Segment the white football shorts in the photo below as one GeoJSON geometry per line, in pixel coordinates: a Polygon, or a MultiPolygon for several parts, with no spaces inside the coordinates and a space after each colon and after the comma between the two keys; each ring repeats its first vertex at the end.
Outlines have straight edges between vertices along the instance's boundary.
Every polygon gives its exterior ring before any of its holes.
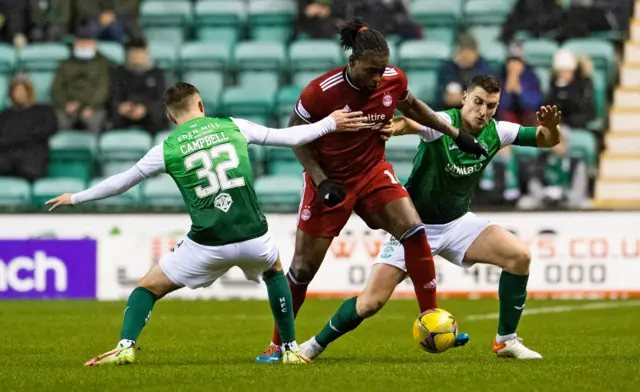
{"type": "Polygon", "coordinates": [[[241,242],[218,246],[207,246],[196,243],[187,237],[170,252],[163,256],[159,263],[160,267],[170,280],[176,284],[194,289],[211,285],[231,268],[236,266],[243,270],[246,279],[260,283],[262,279],[262,273],[272,267],[278,258],[278,251],[270,232],[266,232],[263,236],[241,242]]]}
{"type": "MultiPolygon", "coordinates": [[[[473,242],[479,235],[482,231],[490,225],[490,221],[479,218],[474,214],[469,212],[461,217],[451,222],[444,224],[425,224],[428,241],[431,247],[433,256],[439,255],[453,264],[466,268],[471,266],[463,262],[465,254],[473,242]]],[[[404,249],[401,243],[391,235],[387,235],[387,240],[381,249],[374,263],[375,264],[387,264],[392,265],[406,272],[406,268],[404,254],[404,249]]]]}

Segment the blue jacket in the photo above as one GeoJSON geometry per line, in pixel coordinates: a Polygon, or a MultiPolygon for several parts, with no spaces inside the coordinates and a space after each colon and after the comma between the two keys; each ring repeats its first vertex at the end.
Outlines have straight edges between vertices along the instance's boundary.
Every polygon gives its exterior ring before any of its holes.
{"type": "Polygon", "coordinates": [[[435,103],[437,109],[449,109],[444,107],[444,103],[443,99],[446,88],[449,83],[458,82],[464,90],[473,77],[482,74],[487,74],[491,73],[489,63],[480,56],[474,65],[471,69],[461,69],[454,61],[450,60],[443,61],[440,65],[438,71],[438,82],[434,105],[435,103]]]}
{"type": "Polygon", "coordinates": [[[517,94],[506,93],[506,70],[501,74],[502,91],[499,108],[500,111],[510,111],[519,112],[523,111],[527,112],[536,111],[541,107],[543,98],[540,86],[540,82],[537,76],[529,66],[526,66],[520,77],[520,81],[522,88],[522,94],[517,94]]]}

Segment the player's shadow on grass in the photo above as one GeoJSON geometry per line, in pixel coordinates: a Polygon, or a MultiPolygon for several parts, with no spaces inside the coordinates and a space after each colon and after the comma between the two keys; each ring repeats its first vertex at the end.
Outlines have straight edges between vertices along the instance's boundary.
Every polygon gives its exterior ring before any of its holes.
{"type": "MultiPolygon", "coordinates": [[[[361,357],[357,357],[342,358],[324,358],[314,361],[314,364],[401,364],[419,364],[423,363],[427,364],[442,363],[452,363],[461,364],[465,363],[472,364],[487,362],[487,358],[477,357],[442,356],[436,358],[432,356],[426,356],[418,358],[414,357],[385,357],[370,358],[365,360],[361,357]]],[[[490,360],[495,358],[489,357],[490,360]]]]}

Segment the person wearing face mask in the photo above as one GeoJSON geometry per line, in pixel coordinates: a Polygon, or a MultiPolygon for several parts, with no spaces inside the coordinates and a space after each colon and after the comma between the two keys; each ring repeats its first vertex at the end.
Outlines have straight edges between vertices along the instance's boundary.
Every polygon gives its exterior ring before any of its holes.
{"type": "Polygon", "coordinates": [[[0,113],[0,176],[18,176],[32,181],[45,176],[48,164],[48,141],[50,136],[58,131],[55,113],[51,106],[42,104],[35,104],[35,89],[30,80],[25,75],[17,75],[12,80],[7,92],[12,105],[0,113]]]}
{"type": "Polygon", "coordinates": [[[51,90],[51,100],[56,110],[58,118],[58,123],[61,129],[87,129],[92,133],[96,134],[102,131],[106,116],[106,107],[109,96],[109,77],[111,65],[108,59],[97,52],[97,42],[89,35],[87,31],[83,31],[76,39],[73,45],[73,56],[61,62],[56,72],[51,90]]]}
{"type": "Polygon", "coordinates": [[[163,70],[153,65],[150,60],[146,42],[142,39],[133,39],[126,44],[126,63],[114,69],[111,78],[111,88],[110,127],[117,129],[132,127],[140,127],[153,134],[167,128],[167,122],[162,101],[162,94],[165,88],[165,76],[163,70]]]}
{"type": "Polygon", "coordinates": [[[459,38],[454,59],[445,61],[440,66],[438,73],[438,84],[436,97],[439,101],[436,106],[441,109],[446,107],[449,108],[460,108],[463,94],[463,86],[466,86],[476,75],[489,73],[489,67],[487,62],[482,58],[478,52],[477,43],[472,36],[464,35],[459,38]]]}

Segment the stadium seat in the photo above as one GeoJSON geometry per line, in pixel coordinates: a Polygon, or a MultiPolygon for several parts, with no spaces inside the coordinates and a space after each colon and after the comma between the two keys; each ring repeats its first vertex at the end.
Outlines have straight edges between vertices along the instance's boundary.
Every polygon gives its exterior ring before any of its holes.
{"type": "Polygon", "coordinates": [[[233,63],[238,72],[238,84],[248,86],[252,86],[257,89],[265,89],[272,90],[278,87],[281,74],[286,65],[286,52],[285,47],[282,43],[276,42],[258,42],[249,41],[239,43],[236,47],[233,63]]]}
{"type": "Polygon", "coordinates": [[[588,38],[583,39],[573,39],[565,41],[562,47],[571,51],[578,56],[583,55],[589,56],[597,69],[605,71],[609,81],[611,82],[615,79],[616,73],[616,58],[613,43],[602,39],[588,38]]]}
{"type": "Polygon", "coordinates": [[[51,137],[49,141],[50,159],[48,170],[48,176],[53,177],[71,177],[80,179],[84,181],[88,181],[92,172],[93,164],[93,156],[97,148],[97,138],[94,136],[85,132],[68,130],[63,130],[51,137]]]}
{"type": "Polygon", "coordinates": [[[411,163],[415,157],[420,140],[419,136],[415,135],[406,135],[408,136],[394,137],[386,142],[385,151],[385,155],[387,159],[395,164],[397,162],[407,162],[411,163]]]}
{"type": "Polygon", "coordinates": [[[311,71],[297,72],[292,75],[292,84],[301,88],[304,88],[313,80],[326,72],[326,71],[320,71],[320,73],[317,71],[311,71]]]}
{"type": "Polygon", "coordinates": [[[464,10],[464,24],[468,26],[477,25],[501,25],[505,22],[512,8],[512,4],[503,0],[469,0],[465,3],[464,10]]]}
{"type": "Polygon", "coordinates": [[[258,178],[255,182],[255,188],[257,197],[260,204],[266,211],[273,212],[293,212],[297,210],[300,202],[301,192],[303,184],[302,176],[292,176],[271,175],[258,178]]]}
{"type": "Polygon", "coordinates": [[[290,47],[289,54],[291,65],[291,70],[294,75],[300,72],[314,72],[316,78],[331,69],[342,65],[343,61],[343,57],[341,49],[337,42],[330,40],[319,40],[299,41],[293,42],[290,47]]]}
{"type": "Polygon", "coordinates": [[[278,92],[276,98],[276,105],[275,112],[278,117],[286,116],[287,120],[291,114],[296,103],[302,91],[302,88],[298,86],[293,85],[282,87],[278,92]]]}
{"type": "MultiPolygon", "coordinates": [[[[444,26],[448,27],[457,25],[462,15],[462,1],[458,0],[450,0],[446,1],[440,0],[416,0],[411,3],[410,9],[412,18],[418,23],[424,27],[444,26]]],[[[429,39],[431,39],[430,35],[424,34],[429,39]]]]}
{"type": "Polygon", "coordinates": [[[573,129],[569,138],[569,153],[571,157],[584,160],[589,166],[591,168],[595,168],[597,164],[597,146],[596,137],[589,131],[582,129],[573,129]]]}
{"type": "Polygon", "coordinates": [[[16,54],[14,49],[11,45],[4,43],[0,43],[0,74],[9,75],[13,73],[17,63],[17,59],[16,54]]]}
{"type": "MultiPolygon", "coordinates": [[[[110,197],[105,199],[94,201],[95,206],[100,210],[103,206],[110,211],[112,211],[113,207],[134,206],[138,204],[141,199],[141,187],[139,186],[135,186],[124,193],[120,195],[110,197]]],[[[95,178],[90,181],[89,186],[92,187],[98,184],[106,178],[101,177],[99,178],[95,178]]],[[[145,203],[148,203],[148,200],[145,200],[145,203]]]]}
{"type": "Polygon", "coordinates": [[[184,202],[181,194],[173,179],[167,174],[159,174],[153,178],[146,180],[142,185],[145,203],[152,206],[173,207],[184,209],[184,202]]]}
{"type": "Polygon", "coordinates": [[[259,145],[249,144],[248,147],[248,153],[249,157],[252,167],[254,176],[257,177],[264,175],[265,171],[264,163],[265,155],[264,147],[259,145]]]}
{"type": "Polygon", "coordinates": [[[70,51],[68,46],[61,43],[33,43],[28,45],[19,52],[18,55],[19,68],[24,72],[39,71],[55,71],[58,67],[60,61],[68,59],[70,55],[70,51]]]}
{"type": "Polygon", "coordinates": [[[185,33],[183,27],[171,27],[167,26],[165,27],[148,27],[144,28],[144,35],[149,42],[161,42],[164,44],[174,48],[181,45],[185,39],[185,33]]]}
{"type": "Polygon", "coordinates": [[[9,206],[17,206],[26,205],[29,203],[31,195],[31,188],[29,182],[26,180],[21,178],[7,177],[0,177],[0,206],[6,207],[9,206]]]}
{"type": "Polygon", "coordinates": [[[540,67],[535,67],[533,70],[539,79],[541,91],[545,97],[547,93],[548,93],[552,76],[551,70],[547,67],[542,66],[540,67]]]}
{"type": "Polygon", "coordinates": [[[73,178],[67,178],[61,177],[53,178],[47,177],[35,181],[32,188],[32,205],[42,207],[46,201],[65,193],[76,193],[85,189],[85,182],[81,180],[73,178]]]}
{"type": "Polygon", "coordinates": [[[473,26],[467,29],[467,33],[473,37],[474,37],[477,42],[486,41],[499,41],[502,31],[502,26],[498,25],[492,26],[473,26]]]}
{"type": "Polygon", "coordinates": [[[266,164],[268,173],[272,175],[290,175],[299,176],[303,171],[303,167],[298,161],[292,149],[283,147],[268,147],[266,150],[266,164]]]}
{"type": "Polygon", "coordinates": [[[163,69],[165,73],[165,81],[168,86],[179,80],[178,76],[178,72],[180,64],[177,49],[172,45],[167,45],[167,43],[163,41],[150,40],[148,43],[149,54],[155,65],[163,69]]]}
{"type": "Polygon", "coordinates": [[[192,72],[184,72],[182,80],[197,86],[203,100],[205,107],[205,113],[209,116],[215,116],[218,112],[218,108],[220,104],[220,98],[224,85],[224,72],[194,71],[192,72]]]}
{"type": "Polygon", "coordinates": [[[6,93],[7,92],[10,81],[10,76],[8,75],[4,75],[0,74],[0,110],[4,109],[6,107],[11,105],[10,100],[6,93]]]}
{"type": "Polygon", "coordinates": [[[116,42],[110,41],[102,41],[98,43],[98,51],[104,56],[112,62],[116,64],[123,64],[125,60],[125,51],[122,45],[116,42]]]}
{"type": "Polygon", "coordinates": [[[435,70],[439,67],[442,60],[449,59],[452,55],[452,48],[450,44],[445,42],[432,41],[428,40],[416,40],[414,41],[407,41],[400,46],[399,53],[401,67],[405,72],[415,70],[435,70]]]}
{"type": "Polygon", "coordinates": [[[526,64],[536,67],[551,67],[553,60],[553,56],[559,47],[556,41],[544,39],[539,39],[537,40],[526,40],[523,44],[526,64]]]}
{"type": "Polygon", "coordinates": [[[237,86],[226,89],[222,95],[222,105],[225,111],[228,115],[240,117],[253,115],[260,116],[267,116],[271,115],[274,104],[274,96],[277,90],[255,89],[250,86],[237,86]]]}
{"type": "Polygon", "coordinates": [[[412,94],[422,100],[429,105],[433,105],[438,100],[436,96],[438,79],[436,70],[429,70],[427,71],[407,71],[408,87],[412,94]]]}
{"type": "Polygon", "coordinates": [[[168,131],[163,131],[158,133],[155,135],[153,144],[156,145],[162,144],[172,132],[171,130],[166,130],[168,131]]]}
{"type": "Polygon", "coordinates": [[[279,0],[254,0],[249,3],[247,23],[250,28],[250,35],[253,40],[262,41],[274,41],[285,42],[289,40],[292,34],[292,27],[294,24],[297,12],[297,4],[294,2],[279,0]]]}
{"type": "Polygon", "coordinates": [[[514,152],[515,156],[519,161],[530,162],[535,159],[538,155],[540,150],[538,148],[534,148],[522,146],[512,145],[512,151],[514,152]]]}
{"type": "Polygon", "coordinates": [[[99,140],[99,145],[101,161],[105,162],[110,161],[124,161],[137,160],[144,156],[152,146],[152,138],[146,131],[140,130],[114,130],[103,133],[99,140]]]}
{"type": "Polygon", "coordinates": [[[422,32],[422,38],[432,41],[438,41],[446,43],[450,45],[454,44],[456,33],[455,27],[423,27],[422,32]]]}
{"type": "Polygon", "coordinates": [[[154,0],[143,2],[140,8],[140,23],[143,28],[145,37],[149,41],[159,41],[163,42],[167,45],[178,45],[182,43],[185,37],[185,31],[192,19],[192,4],[188,2],[154,0]]]}
{"type": "Polygon", "coordinates": [[[408,180],[413,168],[413,163],[409,162],[400,162],[398,163],[394,162],[392,164],[396,177],[402,184],[406,184],[407,180],[408,180]]]}
{"type": "Polygon", "coordinates": [[[596,69],[592,77],[592,81],[594,88],[594,98],[596,110],[596,116],[600,119],[604,118],[607,114],[607,109],[608,105],[607,98],[607,76],[606,71],[602,70],[596,69]]]}
{"type": "Polygon", "coordinates": [[[240,0],[204,0],[196,3],[195,8],[195,29],[197,40],[206,41],[213,41],[230,45],[234,45],[238,40],[240,35],[240,31],[246,17],[246,10],[245,3],[240,0]]]}
{"type": "Polygon", "coordinates": [[[35,92],[36,102],[41,103],[50,103],[51,97],[51,87],[53,83],[55,76],[55,72],[51,71],[33,71],[27,73],[34,86],[35,92]]]}
{"type": "Polygon", "coordinates": [[[181,47],[180,54],[181,68],[183,72],[194,71],[222,71],[226,70],[230,57],[230,48],[224,44],[209,42],[187,42],[181,47]]]}
{"type": "Polygon", "coordinates": [[[478,42],[478,49],[481,56],[488,62],[491,69],[496,73],[500,73],[504,65],[507,55],[507,50],[505,46],[502,42],[496,41],[489,41],[486,40],[478,42]]]}
{"type": "Polygon", "coordinates": [[[100,174],[105,177],[107,177],[124,172],[132,167],[136,164],[138,160],[130,160],[128,161],[110,161],[104,162],[101,166],[100,174]]]}

